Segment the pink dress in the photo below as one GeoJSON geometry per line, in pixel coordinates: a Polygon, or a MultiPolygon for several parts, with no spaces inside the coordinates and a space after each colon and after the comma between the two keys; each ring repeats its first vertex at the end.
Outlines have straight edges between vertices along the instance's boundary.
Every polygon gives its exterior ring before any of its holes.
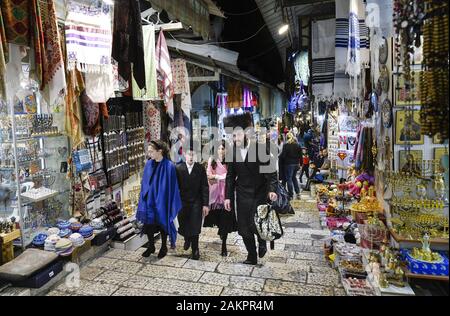
{"type": "Polygon", "coordinates": [[[207,172],[208,177],[215,176],[217,181],[209,181],[209,203],[212,209],[222,209],[224,204],[225,196],[225,185],[227,170],[225,166],[221,162],[217,161],[217,165],[214,171],[211,165],[212,160],[213,159],[209,158],[207,172]]]}

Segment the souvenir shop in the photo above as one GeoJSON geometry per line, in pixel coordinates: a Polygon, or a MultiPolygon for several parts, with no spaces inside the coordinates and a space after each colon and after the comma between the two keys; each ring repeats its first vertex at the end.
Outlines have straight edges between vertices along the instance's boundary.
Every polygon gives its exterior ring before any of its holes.
{"type": "MultiPolygon", "coordinates": [[[[200,133],[210,127],[220,127],[224,116],[244,111],[253,112],[256,124],[262,112],[267,118],[280,110],[284,100],[278,90],[239,70],[237,66],[238,53],[210,45],[188,45],[175,39],[171,32],[186,31],[181,22],[161,21],[160,12],[164,9],[172,13],[179,9],[157,0],[139,8],[139,1],[122,1],[119,7],[114,7],[114,1],[70,0],[66,5],[60,0],[6,1],[2,1],[0,19],[0,194],[1,198],[0,215],[0,280],[22,287],[38,288],[58,275],[66,262],[82,263],[111,247],[135,251],[147,242],[134,218],[139,197],[142,171],[147,159],[147,146],[150,141],[161,139],[174,146],[181,139],[179,130],[202,136],[202,144],[208,142],[211,133],[200,133]]],[[[209,22],[201,19],[189,30],[198,36],[205,36],[209,22]]],[[[208,15],[207,8],[200,6],[196,15],[208,15]]],[[[185,11],[192,8],[187,4],[180,7],[185,11]]]]}
{"type": "Polygon", "coordinates": [[[449,109],[448,82],[448,1],[336,0],[335,18],[311,21],[310,60],[300,54],[294,61],[297,79],[296,93],[292,99],[293,112],[302,117],[309,115],[316,118],[321,137],[320,146],[327,149],[330,162],[329,177],[322,183],[312,184],[311,195],[316,198],[322,226],[329,229],[330,235],[324,246],[326,257],[340,273],[343,285],[348,295],[430,295],[434,289],[448,289],[448,252],[449,248],[448,197],[448,131],[449,109]],[[302,99],[311,99],[311,110],[305,114],[302,99]]]}

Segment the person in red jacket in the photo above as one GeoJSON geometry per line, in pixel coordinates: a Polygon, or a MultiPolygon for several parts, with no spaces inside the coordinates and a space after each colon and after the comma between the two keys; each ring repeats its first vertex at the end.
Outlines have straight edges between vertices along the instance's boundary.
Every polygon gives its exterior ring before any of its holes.
{"type": "Polygon", "coordinates": [[[302,167],[300,173],[300,183],[302,183],[302,178],[304,173],[305,174],[307,179],[309,178],[309,165],[310,161],[307,150],[304,146],[302,149],[303,154],[302,155],[302,164],[301,162],[302,167]]]}

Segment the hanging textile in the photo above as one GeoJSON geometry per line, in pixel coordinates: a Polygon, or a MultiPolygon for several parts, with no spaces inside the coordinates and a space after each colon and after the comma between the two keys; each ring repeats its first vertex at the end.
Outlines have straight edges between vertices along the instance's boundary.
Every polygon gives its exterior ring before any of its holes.
{"type": "Polygon", "coordinates": [[[145,87],[142,89],[140,89],[137,83],[133,72],[132,81],[132,85],[133,99],[136,100],[146,101],[155,99],[158,97],[157,84],[156,64],[155,57],[155,27],[152,25],[146,25],[142,27],[143,39],[144,55],[145,77],[145,87]]]}
{"type": "Polygon", "coordinates": [[[84,85],[83,78],[80,72],[75,69],[67,72],[67,92],[65,100],[66,100],[65,105],[66,105],[65,112],[65,129],[66,133],[69,137],[71,139],[72,147],[75,148],[84,142],[84,135],[82,129],[81,106],[80,97],[81,93],[84,89],[84,85]]]}
{"type": "Polygon", "coordinates": [[[6,41],[6,36],[4,30],[4,25],[3,23],[1,7],[0,8],[0,100],[4,100],[6,97],[6,86],[5,81],[6,65],[8,56],[8,45],[6,41]]]}
{"type": "Polygon", "coordinates": [[[394,33],[393,18],[393,5],[394,1],[390,0],[367,0],[366,8],[367,14],[367,22],[369,27],[371,28],[375,27],[381,29],[381,35],[386,38],[393,37],[394,33]]]}
{"type": "Polygon", "coordinates": [[[163,98],[167,112],[172,120],[174,116],[173,95],[174,97],[173,76],[171,66],[170,56],[166,41],[163,32],[160,32],[157,44],[156,50],[156,54],[157,70],[159,75],[159,79],[162,83],[164,93],[163,98]]]}
{"type": "Polygon", "coordinates": [[[29,9],[30,8],[28,0],[2,0],[1,3],[2,12],[6,38],[8,42],[19,45],[29,46],[30,42],[30,32],[29,9]]]}
{"type": "Polygon", "coordinates": [[[302,85],[308,86],[309,82],[310,73],[309,64],[309,58],[308,51],[303,51],[298,55],[297,55],[294,62],[294,66],[296,75],[296,80],[300,81],[304,84],[302,85]]]}
{"type": "Polygon", "coordinates": [[[174,90],[174,94],[181,94],[181,108],[186,116],[190,119],[190,114],[192,106],[192,103],[190,89],[188,73],[186,62],[184,59],[173,59],[171,65],[173,77],[174,90]]]}
{"type": "Polygon", "coordinates": [[[335,98],[350,98],[363,89],[361,80],[355,80],[350,88],[350,77],[361,76],[363,67],[368,67],[370,60],[370,51],[369,30],[365,21],[365,8],[362,0],[336,0],[336,19],[335,62],[334,95],[335,98]],[[349,24],[350,16],[353,23],[349,24]],[[355,94],[351,94],[351,88],[355,94]]]}
{"type": "Polygon", "coordinates": [[[227,103],[227,107],[231,109],[240,109],[242,105],[243,101],[243,92],[241,83],[238,81],[230,81],[228,84],[228,90],[227,88],[228,94],[227,103]]]}
{"type": "Polygon", "coordinates": [[[98,103],[105,103],[111,98],[115,98],[114,79],[114,73],[112,65],[106,65],[104,73],[85,73],[86,89],[86,93],[93,102],[98,103]]]}
{"type": "Polygon", "coordinates": [[[35,64],[37,79],[40,83],[40,89],[43,90],[48,86],[49,94],[49,104],[52,105],[59,101],[61,96],[65,94],[66,84],[65,71],[61,46],[61,40],[56,15],[55,8],[53,0],[32,0],[31,17],[31,21],[34,26],[34,32],[33,37],[35,56],[35,64]]]}
{"type": "Polygon", "coordinates": [[[329,19],[313,22],[312,25],[312,86],[313,95],[317,98],[330,98],[333,94],[333,81],[334,75],[335,53],[334,49],[335,45],[335,19],[329,19]]]}
{"type": "Polygon", "coordinates": [[[144,49],[140,7],[139,0],[116,0],[114,14],[114,31],[112,56],[119,64],[119,73],[127,82],[131,77],[131,65],[132,65],[133,76],[136,83],[140,89],[144,89],[146,85],[144,53],[144,49]]]}
{"type": "Polygon", "coordinates": [[[86,73],[103,73],[111,71],[111,62],[112,40],[112,7],[103,2],[103,7],[98,7],[90,6],[74,0],[70,0],[67,7],[67,15],[65,25],[67,53],[67,65],[69,70],[76,68],[80,71],[86,73]]]}
{"type": "Polygon", "coordinates": [[[160,111],[155,102],[148,101],[143,103],[144,111],[144,120],[145,142],[145,149],[147,150],[149,142],[153,140],[159,140],[161,137],[161,118],[160,111]]]}
{"type": "Polygon", "coordinates": [[[123,79],[123,77],[119,75],[119,69],[118,62],[113,59],[112,60],[113,71],[114,77],[114,91],[119,92],[126,92],[128,89],[129,91],[129,82],[123,79]]]}
{"type": "Polygon", "coordinates": [[[243,87],[243,105],[244,109],[251,109],[252,107],[252,93],[249,87],[245,85],[243,87]]]}

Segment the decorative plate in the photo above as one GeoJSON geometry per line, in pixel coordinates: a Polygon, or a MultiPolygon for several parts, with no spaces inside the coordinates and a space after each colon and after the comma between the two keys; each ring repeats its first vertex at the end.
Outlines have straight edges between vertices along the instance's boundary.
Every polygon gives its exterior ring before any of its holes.
{"type": "Polygon", "coordinates": [[[379,47],[379,60],[380,64],[386,64],[388,57],[388,42],[386,38],[384,38],[384,44],[379,47]]]}
{"type": "Polygon", "coordinates": [[[386,65],[382,65],[381,67],[380,65],[380,75],[379,82],[381,86],[382,92],[387,93],[389,92],[390,82],[388,69],[386,65]]]}
{"type": "Polygon", "coordinates": [[[370,96],[370,101],[373,108],[374,112],[378,112],[379,111],[378,96],[376,92],[372,92],[370,96]]]}
{"type": "Polygon", "coordinates": [[[390,128],[392,125],[393,116],[392,111],[392,104],[390,100],[388,99],[387,99],[383,102],[382,107],[382,114],[383,124],[385,128],[390,128]]]}

